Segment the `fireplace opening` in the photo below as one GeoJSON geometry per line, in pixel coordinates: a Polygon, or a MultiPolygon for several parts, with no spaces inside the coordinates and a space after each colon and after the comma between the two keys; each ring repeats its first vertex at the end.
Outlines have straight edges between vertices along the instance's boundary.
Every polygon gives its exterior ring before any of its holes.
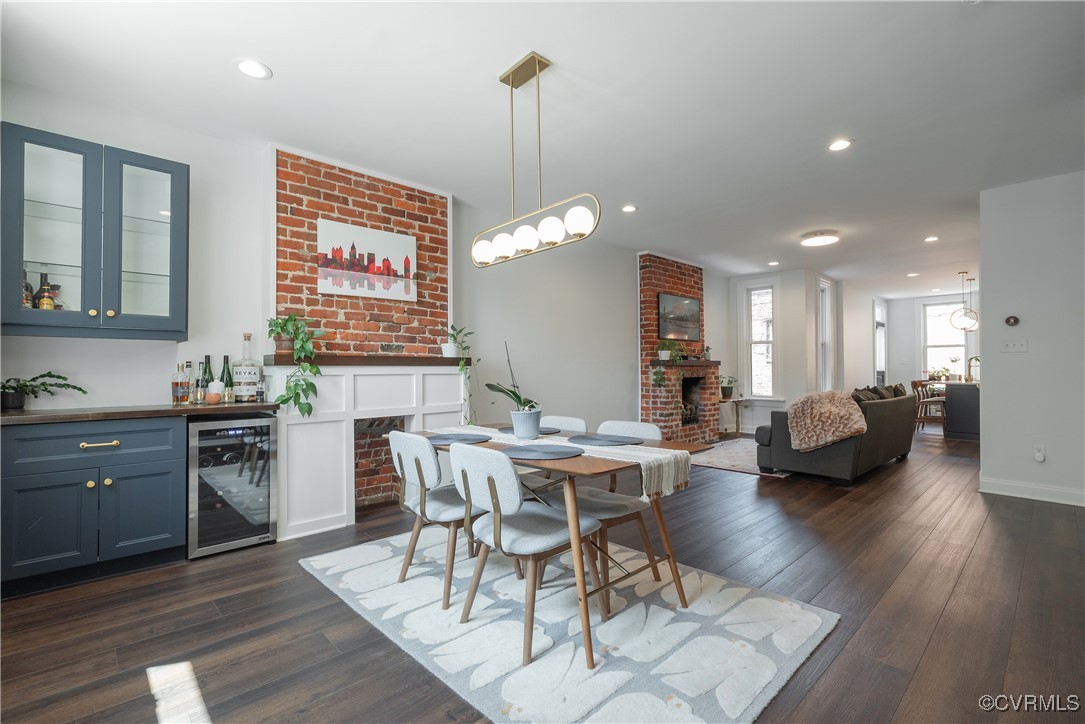
{"type": "Polygon", "coordinates": [[[681,425],[690,425],[698,423],[701,415],[701,405],[700,400],[703,377],[695,378],[682,378],[681,405],[681,425]]]}
{"type": "Polygon", "coordinates": [[[355,506],[361,506],[381,503],[395,500],[398,489],[398,478],[395,474],[389,444],[385,436],[392,430],[404,431],[404,416],[356,419],[354,423],[355,483],[355,506]]]}

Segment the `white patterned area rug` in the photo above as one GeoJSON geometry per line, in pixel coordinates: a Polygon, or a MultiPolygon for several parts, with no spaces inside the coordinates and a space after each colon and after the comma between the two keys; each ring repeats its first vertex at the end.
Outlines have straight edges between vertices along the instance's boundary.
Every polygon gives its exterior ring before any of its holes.
{"type": "MultiPolygon", "coordinates": [[[[837,614],[687,567],[681,567],[689,608],[680,610],[666,565],[661,566],[662,583],[653,580],[650,569],[612,592],[610,621],[600,621],[597,596],[591,599],[591,622],[596,668],[586,669],[570,554],[548,564],[543,586],[537,595],[532,664],[522,667],[524,581],[516,579],[511,560],[492,552],[468,624],[458,623],[475,561],[467,557],[462,533],[454,571],[452,607],[446,612],[440,608],[447,530],[431,525],[423,530],[407,580],[396,583],[409,533],[301,560],[301,565],[366,619],[491,720],[554,722],[752,722],[840,619],[837,614]]],[[[645,562],[644,553],[611,544],[612,554],[629,569],[645,562]]]]}
{"type": "Polygon", "coordinates": [[[760,473],[756,460],[756,454],[757,442],[751,438],[738,438],[718,443],[712,449],[699,453],[694,454],[691,459],[691,464],[701,466],[747,473],[767,477],[783,478],[790,476],[790,472],[776,470],[771,473],[760,473]]]}

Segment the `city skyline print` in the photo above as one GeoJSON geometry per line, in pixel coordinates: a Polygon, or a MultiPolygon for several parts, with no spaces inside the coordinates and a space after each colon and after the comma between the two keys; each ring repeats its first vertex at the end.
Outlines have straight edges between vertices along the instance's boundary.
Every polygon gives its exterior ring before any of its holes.
{"type": "Polygon", "coordinates": [[[389,232],[323,219],[317,219],[317,290],[319,294],[371,297],[390,300],[417,301],[416,266],[416,242],[413,236],[389,232]]]}

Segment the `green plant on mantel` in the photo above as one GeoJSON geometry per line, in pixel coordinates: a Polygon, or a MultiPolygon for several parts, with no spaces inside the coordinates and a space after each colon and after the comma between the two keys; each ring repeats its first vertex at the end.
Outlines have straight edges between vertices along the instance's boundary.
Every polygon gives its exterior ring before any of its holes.
{"type": "Polygon", "coordinates": [[[671,351],[671,361],[678,361],[686,357],[687,351],[685,347],[680,341],[671,339],[661,339],[658,344],[658,350],[664,352],[671,351]]]}
{"type": "Polygon", "coordinates": [[[317,396],[317,387],[311,377],[322,375],[319,366],[310,361],[315,354],[313,340],[324,334],[323,330],[308,328],[309,321],[292,314],[268,319],[268,338],[279,337],[291,339],[293,343],[293,360],[296,366],[287,376],[284,386],[284,391],[274,401],[278,405],[293,404],[301,416],[311,416],[314,407],[308,398],[317,396]]]}
{"type": "MultiPolygon", "coordinates": [[[[455,345],[459,355],[458,370],[462,374],[464,394],[466,406],[466,420],[467,424],[473,424],[478,420],[473,406],[471,366],[466,362],[471,356],[471,347],[467,339],[475,333],[464,327],[458,327],[453,323],[450,328],[449,341],[455,345]]],[[[481,360],[476,358],[473,362],[476,366],[481,360]]]]}

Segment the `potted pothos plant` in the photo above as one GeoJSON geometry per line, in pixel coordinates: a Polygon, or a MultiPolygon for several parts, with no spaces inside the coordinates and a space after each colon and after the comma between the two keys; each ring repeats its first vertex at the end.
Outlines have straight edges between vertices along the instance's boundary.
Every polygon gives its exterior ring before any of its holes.
{"type": "Polygon", "coordinates": [[[323,335],[323,329],[309,329],[309,321],[292,314],[285,316],[268,319],[268,338],[278,337],[290,340],[293,360],[296,366],[286,377],[283,392],[273,401],[280,405],[293,404],[301,416],[310,416],[314,407],[308,398],[317,396],[317,387],[312,377],[321,375],[320,367],[311,361],[315,353],[313,342],[315,338],[323,335]]]}
{"type": "Polygon", "coordinates": [[[661,339],[658,344],[658,351],[659,359],[665,361],[678,361],[682,359],[686,353],[686,349],[679,341],[671,339],[661,339]]]}
{"type": "Polygon", "coordinates": [[[725,376],[721,378],[721,398],[726,399],[732,398],[734,394],[734,387],[737,381],[737,378],[733,376],[725,376]]]}
{"type": "Polygon", "coordinates": [[[516,407],[511,413],[514,435],[520,439],[536,439],[539,435],[542,410],[538,402],[522,394],[515,378],[506,341],[505,345],[512,386],[507,386],[497,383],[486,383],[487,389],[505,396],[512,400],[516,407]]]}
{"type": "Polygon", "coordinates": [[[65,389],[77,391],[83,394],[87,394],[86,390],[79,386],[70,383],[68,377],[49,371],[30,378],[23,378],[9,377],[0,384],[0,409],[5,411],[12,410],[20,410],[24,408],[27,395],[36,398],[41,394],[55,395],[57,390],[65,389]]]}

